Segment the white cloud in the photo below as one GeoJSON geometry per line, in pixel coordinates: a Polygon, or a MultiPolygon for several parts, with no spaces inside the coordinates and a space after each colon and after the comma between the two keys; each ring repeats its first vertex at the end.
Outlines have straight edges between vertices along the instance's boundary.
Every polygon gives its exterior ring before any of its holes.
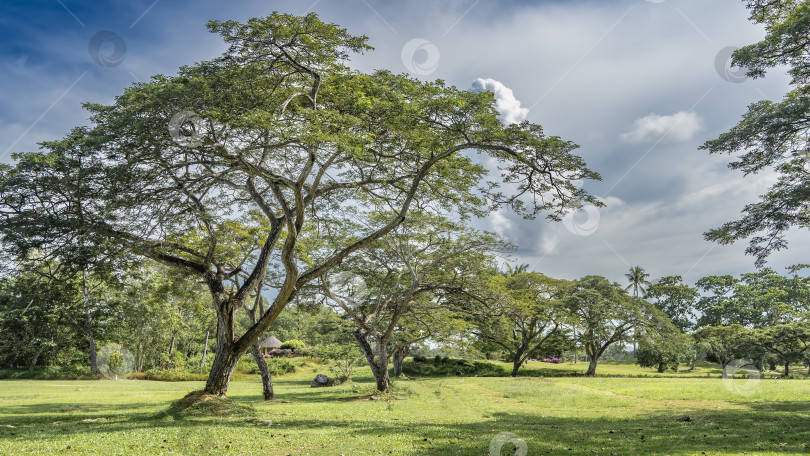
{"type": "Polygon", "coordinates": [[[497,234],[506,238],[506,232],[512,228],[512,222],[500,209],[491,213],[489,219],[490,224],[493,231],[497,234]]]}
{"type": "Polygon", "coordinates": [[[651,114],[636,120],[633,127],[632,131],[621,134],[621,139],[630,143],[652,142],[657,141],[663,138],[670,141],[681,142],[689,141],[699,132],[703,129],[703,120],[697,113],[689,111],[681,111],[671,115],[665,115],[651,114]]]}
{"type": "Polygon", "coordinates": [[[502,83],[494,79],[488,78],[477,78],[473,83],[473,88],[478,91],[488,91],[494,94],[496,101],[496,107],[500,114],[501,121],[506,124],[518,123],[526,119],[530,109],[521,107],[520,101],[515,98],[513,91],[502,83]]]}

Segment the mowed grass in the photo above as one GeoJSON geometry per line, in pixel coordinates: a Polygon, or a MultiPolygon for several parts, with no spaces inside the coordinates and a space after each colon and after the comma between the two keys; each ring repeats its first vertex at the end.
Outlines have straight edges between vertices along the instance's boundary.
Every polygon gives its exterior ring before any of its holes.
{"type": "MultiPolygon", "coordinates": [[[[171,383],[129,380],[75,381],[0,381],[0,455],[58,454],[73,455],[243,455],[488,455],[493,438],[506,431],[525,443],[528,454],[591,455],[743,455],[807,454],[810,449],[810,382],[803,380],[724,381],[719,378],[685,378],[553,377],[412,379],[396,381],[397,398],[368,399],[372,380],[361,370],[354,383],[331,388],[310,388],[312,369],[275,380],[278,402],[264,403],[258,380],[232,382],[229,394],[231,400],[254,406],[253,412],[223,417],[174,417],[166,412],[170,404],[190,391],[202,388],[202,382],[171,383]]],[[[631,367],[615,364],[615,372],[631,372],[631,367]]]]}

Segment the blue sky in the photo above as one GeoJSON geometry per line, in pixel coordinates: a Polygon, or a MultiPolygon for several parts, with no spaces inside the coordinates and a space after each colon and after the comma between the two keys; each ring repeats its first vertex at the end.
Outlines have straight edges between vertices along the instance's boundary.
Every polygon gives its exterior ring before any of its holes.
{"type": "MultiPolygon", "coordinates": [[[[178,66],[217,56],[224,46],[204,28],[207,19],[245,19],[278,11],[300,14],[311,11],[358,34],[367,34],[376,50],[352,60],[357,69],[385,68],[426,78],[442,78],[460,87],[472,88],[474,82],[500,93],[504,118],[527,119],[544,125],[546,132],[578,143],[586,160],[604,179],[587,187],[606,201],[607,208],[584,210],[562,223],[551,224],[541,219],[526,222],[504,211],[477,223],[480,227],[499,232],[520,247],[514,259],[552,276],[570,278],[597,273],[619,281],[629,265],[642,265],[655,277],[680,273],[692,281],[705,274],[738,273],[753,270],[753,260],[743,255],[744,245],[716,246],[701,239],[703,232],[733,218],[766,187],[771,176],[746,177],[726,169],[727,157],[712,157],[697,147],[734,125],[750,103],[762,99],[779,99],[788,88],[784,71],[772,71],[764,80],[737,80],[714,62],[723,49],[756,42],[764,32],[750,21],[742,0],[623,0],[529,1],[464,0],[400,2],[375,0],[181,1],[163,0],[94,2],[75,0],[4,1],[0,18],[0,160],[9,162],[11,152],[34,150],[38,141],[59,138],[73,126],[87,123],[81,102],[110,102],[124,87],[157,73],[172,74],[178,66]],[[107,37],[98,48],[90,44],[94,36],[107,37]]],[[[777,268],[806,261],[808,235],[798,232],[790,235],[790,250],[773,255],[769,266],[777,268]]]]}

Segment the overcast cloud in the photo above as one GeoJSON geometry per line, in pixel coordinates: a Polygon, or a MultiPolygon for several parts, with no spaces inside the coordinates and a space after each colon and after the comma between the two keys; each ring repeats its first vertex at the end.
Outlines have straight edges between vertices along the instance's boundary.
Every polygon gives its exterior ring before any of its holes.
{"type": "MultiPolygon", "coordinates": [[[[780,98],[787,88],[787,76],[776,70],[763,79],[749,80],[715,62],[724,49],[756,42],[764,32],[748,21],[748,14],[741,0],[580,0],[530,1],[466,0],[397,2],[378,0],[191,1],[117,0],[102,5],[86,0],[11,0],[0,20],[2,38],[0,84],[0,160],[8,162],[13,151],[34,150],[37,142],[61,137],[73,126],[88,122],[79,104],[85,101],[108,103],[127,86],[159,73],[172,74],[178,66],[217,56],[225,47],[203,27],[208,19],[245,19],[278,10],[300,15],[313,10],[325,20],[338,23],[356,34],[366,34],[375,51],[353,58],[352,65],[361,70],[385,68],[426,79],[441,78],[458,87],[493,91],[503,122],[532,121],[543,125],[546,133],[576,142],[588,164],[602,175],[602,182],[585,183],[587,189],[605,201],[606,208],[584,208],[559,223],[522,219],[502,210],[476,225],[498,232],[520,247],[512,258],[552,276],[571,278],[597,273],[619,282],[630,265],[641,265],[655,277],[683,273],[690,282],[705,274],[733,274],[753,270],[753,258],[743,255],[745,245],[719,246],[703,241],[702,232],[738,217],[739,211],[767,188],[771,176],[745,177],[726,168],[728,157],[710,156],[698,146],[734,125],[752,101],[780,98]],[[110,31],[126,43],[123,55],[117,41],[108,38],[94,54],[89,43],[100,31],[110,31]]],[[[777,269],[807,260],[806,233],[793,233],[789,250],[774,255],[769,264],[777,269]]]]}

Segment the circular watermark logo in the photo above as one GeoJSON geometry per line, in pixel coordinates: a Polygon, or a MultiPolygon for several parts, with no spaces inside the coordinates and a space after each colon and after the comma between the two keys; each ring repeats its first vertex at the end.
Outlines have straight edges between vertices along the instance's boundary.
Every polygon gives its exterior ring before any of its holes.
{"type": "Polygon", "coordinates": [[[596,232],[601,220],[601,215],[598,207],[591,204],[586,204],[575,211],[566,214],[562,221],[567,230],[578,236],[589,236],[596,232]]]}
{"type": "Polygon", "coordinates": [[[517,436],[518,435],[508,432],[501,432],[492,439],[490,443],[489,452],[489,456],[526,456],[528,452],[528,447],[525,441],[517,436]]]}
{"type": "Polygon", "coordinates": [[[754,394],[759,387],[760,379],[760,372],[752,362],[747,360],[735,360],[726,366],[723,377],[723,383],[728,390],[736,395],[747,396],[754,394]]]}
{"type": "Polygon", "coordinates": [[[174,142],[182,147],[195,147],[202,144],[206,128],[205,121],[197,114],[191,111],[180,111],[172,116],[168,125],[169,134],[174,142]]]}
{"type": "Polygon", "coordinates": [[[124,39],[119,35],[111,31],[104,30],[98,32],[92,36],[89,42],[88,47],[89,54],[96,63],[102,66],[109,67],[115,67],[122,63],[126,54],[127,47],[124,39]]]}
{"type": "Polygon", "coordinates": [[[133,371],[135,363],[134,357],[130,351],[118,344],[111,343],[104,346],[98,353],[97,360],[99,372],[106,377],[117,379],[119,375],[126,375],[133,371]]]}
{"type": "Polygon", "coordinates": [[[721,78],[728,82],[735,83],[741,83],[748,79],[746,68],[736,67],[732,67],[732,61],[733,55],[739,48],[733,46],[729,46],[722,49],[716,54],[715,61],[715,67],[716,71],[721,78]]]}
{"type": "Polygon", "coordinates": [[[440,58],[440,54],[438,48],[430,41],[420,38],[416,38],[407,42],[403,47],[401,51],[401,60],[407,70],[412,74],[419,76],[424,76],[429,75],[435,71],[438,66],[440,58]]]}

